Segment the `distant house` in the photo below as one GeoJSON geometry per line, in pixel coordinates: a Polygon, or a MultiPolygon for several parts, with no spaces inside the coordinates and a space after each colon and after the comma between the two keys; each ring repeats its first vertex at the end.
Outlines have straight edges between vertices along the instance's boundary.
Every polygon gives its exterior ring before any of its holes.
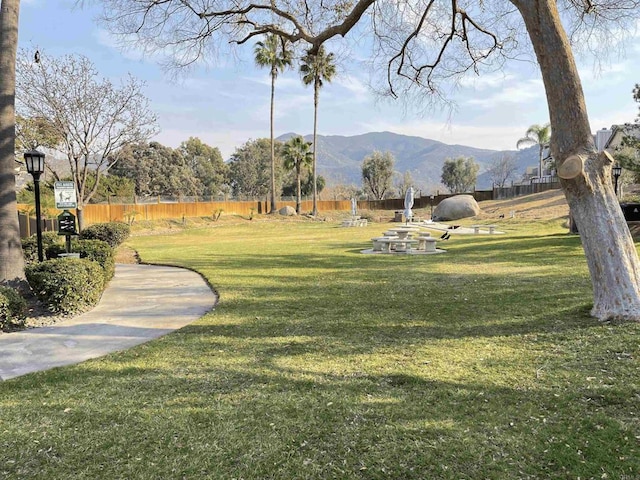
{"type": "Polygon", "coordinates": [[[606,150],[611,153],[615,152],[621,145],[624,138],[627,137],[631,137],[640,139],[640,125],[636,124],[625,123],[621,125],[614,125],[609,129],[602,129],[596,133],[596,145],[599,151],[606,150]],[[607,139],[603,142],[598,140],[599,136],[607,139]]]}

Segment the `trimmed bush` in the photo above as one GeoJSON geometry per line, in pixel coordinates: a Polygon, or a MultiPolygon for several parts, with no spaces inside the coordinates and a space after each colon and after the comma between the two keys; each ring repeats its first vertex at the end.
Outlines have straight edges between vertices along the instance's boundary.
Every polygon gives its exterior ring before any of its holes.
{"type": "Polygon", "coordinates": [[[27,266],[25,271],[27,279],[34,293],[47,307],[52,312],[68,315],[84,312],[88,310],[98,302],[102,294],[105,283],[103,270],[98,263],[87,259],[62,258],[49,260],[27,266]]]}
{"type": "MultiPolygon", "coordinates": [[[[37,234],[34,234],[29,237],[21,240],[23,253],[26,263],[29,264],[38,261],[37,250],[37,234]]],[[[48,257],[46,253],[47,250],[51,245],[60,244],[62,240],[60,236],[55,232],[42,232],[42,237],[43,251],[44,255],[48,257]]]]}
{"type": "MultiPolygon", "coordinates": [[[[106,242],[99,240],[79,240],[72,243],[72,252],[80,254],[80,258],[85,258],[97,262],[102,268],[104,272],[104,277],[105,283],[113,278],[115,271],[115,261],[113,249],[106,242]]],[[[63,245],[52,245],[47,250],[47,258],[58,258],[61,253],[66,253],[66,247],[63,245]]]]}
{"type": "Polygon", "coordinates": [[[131,229],[128,224],[121,222],[109,222],[90,225],[82,230],[80,237],[83,240],[101,240],[106,242],[113,248],[117,247],[125,241],[129,237],[131,229]]]}
{"type": "Polygon", "coordinates": [[[16,290],[8,287],[0,286],[0,330],[7,331],[17,327],[23,326],[26,318],[26,302],[16,290]]]}

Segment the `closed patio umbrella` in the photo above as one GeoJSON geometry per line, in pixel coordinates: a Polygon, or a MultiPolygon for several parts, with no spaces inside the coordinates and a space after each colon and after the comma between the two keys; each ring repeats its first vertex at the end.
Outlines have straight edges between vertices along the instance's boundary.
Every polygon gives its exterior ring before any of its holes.
{"type": "Polygon", "coordinates": [[[351,202],[351,213],[354,218],[357,214],[357,203],[356,199],[352,197],[351,202]]]}

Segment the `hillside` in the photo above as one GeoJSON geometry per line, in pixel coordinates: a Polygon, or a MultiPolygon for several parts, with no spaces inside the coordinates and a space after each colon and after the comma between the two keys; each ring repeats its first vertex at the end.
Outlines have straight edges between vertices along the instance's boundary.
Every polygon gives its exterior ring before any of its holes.
{"type": "MultiPolygon", "coordinates": [[[[537,148],[533,147],[523,150],[494,150],[482,149],[461,145],[451,145],[421,137],[402,135],[389,132],[374,132],[353,136],[318,136],[318,173],[334,183],[352,183],[357,185],[361,183],[361,167],[363,159],[374,151],[391,152],[396,160],[395,170],[401,174],[409,171],[419,188],[438,188],[444,162],[448,158],[463,157],[473,157],[480,166],[480,170],[477,185],[478,189],[491,188],[491,180],[485,171],[494,160],[506,154],[514,155],[518,169],[517,179],[521,178],[527,166],[537,165],[537,148]]],[[[277,138],[281,141],[286,141],[297,133],[288,133],[277,138]]],[[[312,141],[312,135],[304,135],[306,141],[312,141]]]]}
{"type": "Polygon", "coordinates": [[[546,220],[568,217],[569,213],[569,208],[562,190],[550,190],[545,192],[508,199],[502,200],[495,200],[480,202],[481,214],[474,218],[483,219],[494,219],[504,215],[504,218],[509,218],[512,211],[517,219],[546,220]]]}

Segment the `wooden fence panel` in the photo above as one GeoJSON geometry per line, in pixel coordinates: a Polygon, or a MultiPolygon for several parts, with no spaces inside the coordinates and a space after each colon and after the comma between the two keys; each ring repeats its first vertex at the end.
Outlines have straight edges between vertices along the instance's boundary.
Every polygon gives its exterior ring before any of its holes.
{"type": "MultiPolygon", "coordinates": [[[[219,201],[215,202],[165,203],[109,204],[89,204],[84,207],[84,218],[86,225],[113,221],[154,220],[188,217],[210,217],[220,210],[225,214],[232,214],[248,216],[254,213],[267,213],[270,207],[269,202],[265,201],[219,201]]],[[[384,200],[359,200],[357,204],[358,210],[404,210],[404,199],[386,199],[384,200]]],[[[351,212],[351,200],[318,200],[318,208],[320,212],[338,211],[351,212]]],[[[414,208],[428,208],[451,196],[451,194],[438,194],[431,201],[430,196],[417,197],[414,202],[414,208]]],[[[20,213],[21,235],[26,236],[35,232],[35,224],[29,225],[25,215],[20,213]]],[[[475,191],[474,195],[478,201],[492,199],[495,191],[475,191]]],[[[313,200],[303,200],[301,204],[302,213],[311,212],[313,207],[313,200]]],[[[43,212],[44,217],[55,218],[62,212],[56,209],[50,209],[43,212]]],[[[288,205],[295,208],[295,201],[277,201],[278,209],[288,205]]],[[[549,188],[548,184],[536,184],[535,187],[541,191],[549,188]]],[[[19,204],[17,209],[22,210],[28,206],[19,204]]],[[[514,193],[514,186],[509,193],[514,193]]],[[[51,229],[50,225],[44,228],[51,229]]]]}

